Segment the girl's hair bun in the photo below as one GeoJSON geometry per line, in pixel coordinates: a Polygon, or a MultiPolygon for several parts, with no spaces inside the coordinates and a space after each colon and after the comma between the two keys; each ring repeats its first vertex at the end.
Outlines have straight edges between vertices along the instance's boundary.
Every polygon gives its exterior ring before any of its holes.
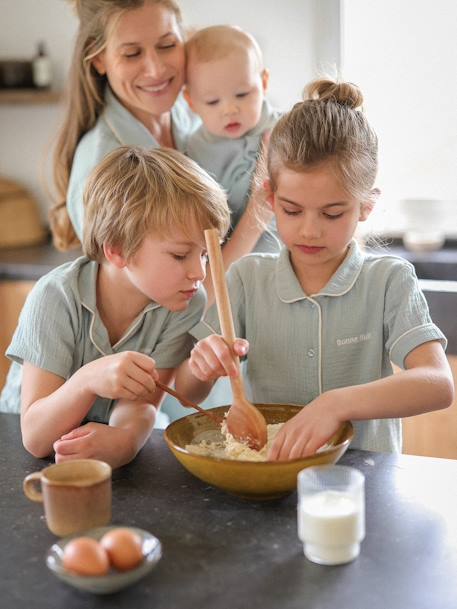
{"type": "Polygon", "coordinates": [[[329,79],[318,79],[306,86],[304,92],[304,99],[327,101],[332,101],[349,107],[353,109],[361,107],[363,103],[363,96],[361,91],[355,84],[347,82],[336,82],[329,79]]]}

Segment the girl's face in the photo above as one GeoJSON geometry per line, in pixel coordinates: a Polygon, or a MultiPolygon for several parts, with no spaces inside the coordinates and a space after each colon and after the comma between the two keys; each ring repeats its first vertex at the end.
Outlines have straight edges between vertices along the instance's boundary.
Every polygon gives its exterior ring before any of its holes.
{"type": "Polygon", "coordinates": [[[173,230],[168,238],[162,238],[159,234],[154,233],[147,236],[138,250],[132,258],[125,261],[122,269],[133,298],[138,299],[144,299],[144,306],[151,300],[172,311],[180,311],[186,309],[206,275],[206,269],[207,257],[202,229],[194,225],[188,236],[180,229],[173,230]]]}
{"type": "Polygon", "coordinates": [[[371,204],[362,203],[354,198],[343,188],[330,163],[324,163],[306,172],[298,172],[284,167],[279,170],[276,182],[277,188],[275,192],[270,192],[268,199],[274,207],[279,235],[289,250],[292,264],[299,279],[306,292],[305,283],[309,286],[310,278],[319,278],[313,281],[313,290],[318,291],[326,284],[343,260],[347,252],[347,248],[354,234],[358,222],[366,220],[371,210],[371,204]]]}
{"type": "Polygon", "coordinates": [[[146,2],[142,7],[125,12],[109,32],[105,49],[92,60],[94,65],[99,74],[105,74],[114,93],[124,106],[137,118],[146,125],[150,123],[151,116],[158,117],[171,109],[183,85],[185,68],[184,46],[175,14],[165,6],[146,2]]]}

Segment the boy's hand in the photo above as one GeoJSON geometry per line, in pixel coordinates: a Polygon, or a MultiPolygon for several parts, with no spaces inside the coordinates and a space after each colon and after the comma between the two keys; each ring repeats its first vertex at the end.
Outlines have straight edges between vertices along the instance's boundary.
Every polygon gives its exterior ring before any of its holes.
{"type": "Polygon", "coordinates": [[[199,380],[204,382],[213,381],[222,376],[236,377],[238,373],[238,369],[236,365],[233,352],[240,357],[244,356],[248,353],[249,347],[248,341],[244,339],[236,339],[232,351],[224,340],[220,335],[214,334],[204,339],[199,341],[192,350],[189,361],[189,368],[192,374],[199,380]]]}
{"type": "Polygon", "coordinates": [[[55,457],[56,463],[77,459],[100,459],[105,461],[114,467],[117,465],[119,454],[125,447],[128,434],[124,430],[99,423],[91,422],[74,429],[64,435],[54,443],[55,457]]]}
{"type": "Polygon", "coordinates": [[[307,405],[297,414],[293,418],[286,422],[277,435],[268,454],[268,460],[287,460],[309,456],[315,454],[317,450],[327,442],[339,428],[342,422],[336,414],[338,404],[334,392],[325,392],[307,405]]]}
{"type": "Polygon", "coordinates": [[[116,354],[103,357],[88,364],[82,369],[89,390],[100,397],[112,399],[123,399],[134,401],[149,399],[156,389],[155,380],[159,379],[154,360],[145,354],[131,351],[116,354]]]}
{"type": "Polygon", "coordinates": [[[59,463],[70,460],[79,459],[98,459],[106,462],[114,468],[129,462],[135,455],[132,444],[132,439],[129,430],[100,423],[90,422],[75,429],[64,435],[54,443],[53,447],[55,451],[55,462],[59,463]]]}

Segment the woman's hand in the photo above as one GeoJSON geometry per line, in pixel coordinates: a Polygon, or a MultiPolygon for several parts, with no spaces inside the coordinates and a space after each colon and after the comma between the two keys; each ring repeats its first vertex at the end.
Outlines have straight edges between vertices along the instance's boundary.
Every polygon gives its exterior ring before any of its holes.
{"type": "Polygon", "coordinates": [[[131,351],[116,354],[103,357],[88,364],[80,370],[79,374],[84,376],[88,389],[96,395],[106,398],[115,399],[123,399],[134,401],[149,399],[156,389],[155,381],[160,379],[153,359],[145,354],[131,351]]]}
{"type": "Polygon", "coordinates": [[[234,355],[242,357],[248,353],[249,347],[248,341],[244,339],[236,339],[232,351],[223,338],[219,335],[214,334],[204,339],[199,341],[192,350],[188,363],[189,369],[194,377],[204,382],[214,381],[223,376],[237,377],[238,373],[238,367],[235,360],[234,355]]]}
{"type": "Polygon", "coordinates": [[[301,411],[283,425],[275,439],[268,455],[268,460],[288,460],[312,455],[332,437],[339,428],[342,422],[338,416],[338,400],[336,392],[330,391],[321,395],[307,405],[303,407],[301,411]]]}

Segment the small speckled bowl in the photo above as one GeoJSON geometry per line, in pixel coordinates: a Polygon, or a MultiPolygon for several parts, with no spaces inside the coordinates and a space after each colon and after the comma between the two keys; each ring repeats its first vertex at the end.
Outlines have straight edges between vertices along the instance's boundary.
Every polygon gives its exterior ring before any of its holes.
{"type": "MultiPolygon", "coordinates": [[[[266,500],[278,498],[295,490],[297,483],[297,475],[300,470],[310,466],[335,463],[344,454],[354,435],[351,422],[344,423],[338,431],[331,439],[328,447],[312,456],[288,461],[258,462],[224,459],[194,454],[184,448],[205,432],[216,431],[216,426],[211,420],[199,413],[189,415],[170,424],[163,435],[170,449],[181,464],[192,474],[211,485],[246,499],[259,500],[266,500]]],[[[300,411],[302,407],[297,405],[269,404],[255,404],[266,419],[267,424],[281,423],[287,421],[300,411]]],[[[212,413],[222,420],[229,407],[229,405],[210,409],[212,413]]]]}
{"type": "Polygon", "coordinates": [[[96,594],[110,594],[133,584],[146,575],[160,559],[162,554],[160,541],[152,534],[144,530],[133,527],[121,527],[128,528],[139,536],[141,540],[144,558],[142,563],[136,568],[122,572],[111,569],[107,575],[99,576],[81,576],[67,571],[62,564],[64,549],[67,543],[77,537],[85,536],[100,540],[106,532],[120,527],[114,526],[108,526],[91,529],[62,539],[51,546],[46,555],[46,563],[49,569],[61,580],[74,587],[96,594]]]}

